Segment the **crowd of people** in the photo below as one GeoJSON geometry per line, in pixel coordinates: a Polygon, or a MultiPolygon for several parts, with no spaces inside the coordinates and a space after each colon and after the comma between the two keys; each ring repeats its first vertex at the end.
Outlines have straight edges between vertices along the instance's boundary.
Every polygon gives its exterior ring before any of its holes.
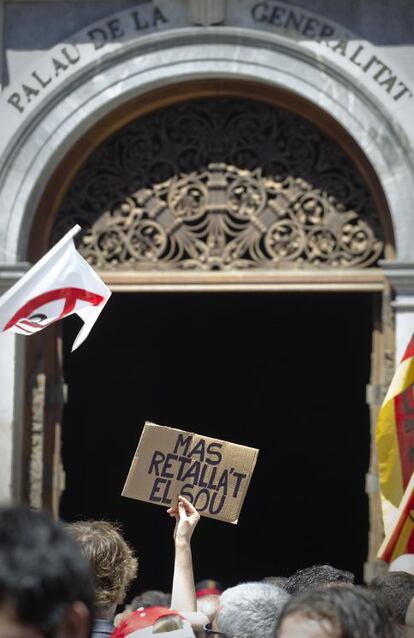
{"type": "Polygon", "coordinates": [[[147,591],[127,602],[128,589],[137,577],[138,561],[118,526],[104,521],[86,521],[68,524],[52,521],[46,513],[33,511],[20,505],[0,508],[0,638],[148,638],[154,635],[167,638],[191,638],[209,636],[225,638],[383,638],[414,637],[414,555],[402,556],[367,587],[355,586],[353,573],[327,565],[315,565],[297,571],[289,577],[271,576],[259,582],[247,582],[225,589],[216,581],[194,582],[191,546],[191,539],[200,517],[192,505],[182,496],[176,506],[167,511],[175,520],[174,539],[175,557],[171,592],[147,591]]]}

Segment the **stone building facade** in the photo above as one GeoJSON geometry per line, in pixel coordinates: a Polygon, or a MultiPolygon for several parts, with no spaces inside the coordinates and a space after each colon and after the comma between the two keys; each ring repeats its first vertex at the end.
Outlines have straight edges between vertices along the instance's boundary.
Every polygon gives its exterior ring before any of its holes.
{"type": "MultiPolygon", "coordinates": [[[[150,0],[28,1],[0,1],[1,82],[0,129],[0,292],[6,290],[51,244],[57,235],[78,220],[87,231],[79,248],[116,291],[170,290],[368,292],[380,299],[373,337],[373,361],[368,392],[373,426],[383,390],[391,374],[395,355],[400,356],[414,327],[414,70],[414,7],[409,0],[365,0],[337,3],[326,0],[150,0]],[[334,169],[330,178],[323,170],[314,175],[303,148],[325,147],[325,163],[334,169]],[[104,163],[114,156],[123,158],[116,174],[104,163]],[[262,139],[249,142],[247,135],[263,123],[262,139]],[[278,154],[266,145],[267,138],[278,141],[278,154]],[[93,193],[86,193],[88,180],[93,181],[93,193]],[[122,179],[133,164],[128,184],[122,179]],[[133,137],[135,152],[127,144],[133,137]],[[359,178],[350,176],[351,165],[359,178]]],[[[10,335],[2,336],[0,364],[0,494],[3,499],[20,498],[55,508],[59,492],[59,438],[54,431],[63,383],[57,371],[54,390],[47,386],[59,366],[52,333],[35,347],[10,335]],[[53,433],[46,436],[45,416],[53,433]]],[[[371,500],[371,557],[380,536],[374,450],[366,483],[371,500]]]]}

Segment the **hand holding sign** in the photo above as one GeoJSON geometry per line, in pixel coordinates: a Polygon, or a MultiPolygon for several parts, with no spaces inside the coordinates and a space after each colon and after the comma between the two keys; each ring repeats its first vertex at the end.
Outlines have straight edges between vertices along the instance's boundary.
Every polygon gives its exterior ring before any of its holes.
{"type": "Polygon", "coordinates": [[[188,500],[179,495],[177,506],[169,508],[167,512],[170,516],[175,518],[176,522],[174,532],[175,554],[173,583],[172,590],[171,607],[177,610],[193,611],[197,611],[196,598],[192,561],[192,556],[190,543],[193,532],[200,518],[199,514],[192,504],[188,500]]]}
{"type": "Polygon", "coordinates": [[[176,522],[174,533],[174,538],[176,545],[181,543],[186,544],[190,542],[193,532],[200,518],[200,515],[191,503],[187,499],[180,495],[178,498],[178,506],[169,508],[167,512],[170,516],[175,518],[176,522]]]}

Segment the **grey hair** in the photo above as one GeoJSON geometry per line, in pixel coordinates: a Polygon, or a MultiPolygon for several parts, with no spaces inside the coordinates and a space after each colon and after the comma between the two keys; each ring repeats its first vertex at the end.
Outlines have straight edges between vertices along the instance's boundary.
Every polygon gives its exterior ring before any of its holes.
{"type": "Polygon", "coordinates": [[[282,610],[290,597],[286,591],[272,584],[260,582],[248,582],[229,588],[221,594],[219,608],[216,621],[219,630],[230,636],[236,636],[240,638],[273,638],[277,621],[282,610]]]}

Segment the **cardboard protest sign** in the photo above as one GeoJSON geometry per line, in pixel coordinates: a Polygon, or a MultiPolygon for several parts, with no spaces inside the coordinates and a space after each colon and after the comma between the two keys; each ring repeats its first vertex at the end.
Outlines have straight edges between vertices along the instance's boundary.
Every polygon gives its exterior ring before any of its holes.
{"type": "Polygon", "coordinates": [[[201,515],[236,524],[242,507],[256,462],[258,453],[256,449],[168,427],[146,422],[123,490],[122,495],[128,497],[169,507],[176,504],[179,493],[192,502],[201,515]]]}

